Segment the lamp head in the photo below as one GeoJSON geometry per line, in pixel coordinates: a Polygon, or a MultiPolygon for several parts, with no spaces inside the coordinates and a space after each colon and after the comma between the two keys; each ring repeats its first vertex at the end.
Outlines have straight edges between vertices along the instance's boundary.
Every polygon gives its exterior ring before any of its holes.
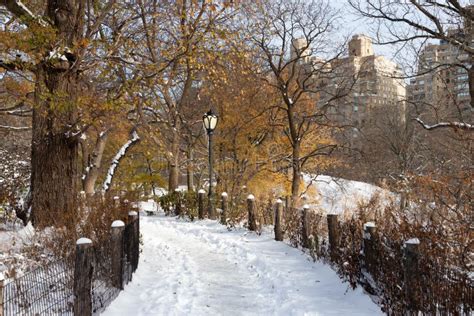
{"type": "Polygon", "coordinates": [[[208,134],[211,134],[213,132],[217,125],[218,119],[217,115],[212,112],[212,109],[207,112],[207,113],[203,115],[203,124],[208,134]]]}

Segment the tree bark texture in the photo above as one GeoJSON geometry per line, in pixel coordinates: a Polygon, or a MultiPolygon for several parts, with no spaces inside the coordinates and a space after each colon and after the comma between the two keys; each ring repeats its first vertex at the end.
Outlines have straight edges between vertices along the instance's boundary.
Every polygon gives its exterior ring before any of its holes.
{"type": "Polygon", "coordinates": [[[172,157],[170,157],[169,164],[169,176],[168,191],[170,192],[174,192],[177,188],[179,184],[179,141],[180,141],[178,132],[174,130],[173,139],[173,140],[171,144],[171,149],[172,157]]]}
{"type": "Polygon", "coordinates": [[[300,144],[301,143],[297,142],[293,144],[292,157],[292,174],[291,197],[291,208],[296,208],[298,203],[300,188],[301,173],[300,156],[300,144]]]}
{"type": "Polygon", "coordinates": [[[194,191],[194,167],[193,160],[194,156],[193,149],[191,148],[190,147],[188,151],[187,174],[187,185],[188,191],[194,191]]]}
{"type": "MultiPolygon", "coordinates": [[[[77,116],[77,100],[80,78],[78,68],[72,60],[63,58],[51,59],[46,58],[36,67],[35,105],[33,109],[32,154],[32,175],[31,179],[32,195],[32,219],[34,224],[41,227],[58,224],[63,219],[68,218],[63,223],[71,223],[76,211],[78,186],[79,141],[70,128],[76,124],[77,116]]],[[[62,54],[66,47],[73,49],[78,40],[83,36],[84,16],[84,0],[77,1],[69,0],[62,1],[48,0],[46,13],[57,33],[56,46],[51,48],[62,54]]]]}

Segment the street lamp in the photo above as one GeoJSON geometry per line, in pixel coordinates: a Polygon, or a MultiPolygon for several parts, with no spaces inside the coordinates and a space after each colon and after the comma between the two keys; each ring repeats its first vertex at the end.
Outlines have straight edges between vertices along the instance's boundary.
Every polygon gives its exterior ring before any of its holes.
{"type": "Polygon", "coordinates": [[[210,219],[215,219],[216,217],[214,210],[214,207],[212,201],[212,190],[213,168],[213,162],[212,139],[213,131],[215,130],[218,120],[217,115],[212,112],[211,108],[207,113],[203,115],[203,124],[206,131],[208,135],[209,145],[209,153],[208,157],[209,159],[209,179],[208,202],[208,214],[210,219]]]}

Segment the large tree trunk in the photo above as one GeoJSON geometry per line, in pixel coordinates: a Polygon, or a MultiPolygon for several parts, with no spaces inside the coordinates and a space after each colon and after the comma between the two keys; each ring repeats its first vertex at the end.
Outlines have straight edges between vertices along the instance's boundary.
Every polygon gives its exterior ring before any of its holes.
{"type": "Polygon", "coordinates": [[[175,131],[173,135],[173,140],[171,144],[171,153],[172,155],[169,160],[169,178],[168,189],[170,193],[174,192],[177,188],[179,184],[179,136],[177,131],[175,131]]]}
{"type": "Polygon", "coordinates": [[[169,182],[168,184],[169,192],[174,192],[178,187],[179,169],[178,162],[177,160],[173,158],[171,162],[170,160],[169,167],[169,182]]]}
{"type": "Polygon", "coordinates": [[[292,174],[291,197],[291,207],[293,208],[297,207],[297,205],[299,198],[301,178],[300,152],[300,144],[301,143],[297,142],[293,145],[292,156],[292,174]]]}
{"type": "Polygon", "coordinates": [[[72,50],[83,35],[84,8],[85,0],[68,0],[62,1],[48,0],[46,14],[56,30],[57,38],[53,49],[62,56],[47,59],[37,65],[35,95],[35,105],[33,109],[32,154],[32,176],[31,180],[32,194],[32,219],[34,224],[40,227],[55,225],[74,224],[77,204],[79,146],[78,138],[72,135],[71,126],[75,125],[77,117],[77,99],[79,88],[79,82],[78,67],[71,58],[78,59],[71,50],[68,57],[64,58],[66,47],[72,50]]]}
{"type": "Polygon", "coordinates": [[[50,69],[46,66],[39,66],[43,68],[37,72],[36,99],[36,105],[33,110],[32,153],[31,157],[32,167],[32,176],[31,180],[32,192],[32,220],[34,224],[40,227],[70,223],[75,213],[77,204],[78,170],[78,155],[79,143],[77,137],[72,137],[68,126],[75,118],[76,112],[73,104],[65,105],[66,108],[59,110],[51,108],[57,104],[65,101],[56,96],[62,94],[74,99],[76,94],[77,84],[70,74],[58,72],[50,69]],[[44,95],[53,95],[45,100],[44,95]],[[68,221],[61,221],[67,217],[68,221]]]}
{"type": "Polygon", "coordinates": [[[471,64],[469,69],[468,72],[469,85],[470,101],[471,110],[474,110],[474,65],[472,60],[473,58],[471,55],[471,64]]]}
{"type": "Polygon", "coordinates": [[[194,171],[193,158],[194,160],[193,153],[193,149],[190,147],[188,150],[188,157],[187,168],[187,185],[188,191],[194,191],[194,171]]]}

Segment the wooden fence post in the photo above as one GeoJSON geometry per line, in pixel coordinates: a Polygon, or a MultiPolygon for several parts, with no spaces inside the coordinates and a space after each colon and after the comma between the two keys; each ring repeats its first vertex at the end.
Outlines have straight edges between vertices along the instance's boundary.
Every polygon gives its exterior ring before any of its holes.
{"type": "Polygon", "coordinates": [[[120,205],[120,197],[118,196],[114,196],[113,199],[113,203],[115,208],[118,208],[120,205]]]}
{"type": "Polygon", "coordinates": [[[339,242],[339,234],[338,215],[336,214],[328,214],[327,216],[328,230],[329,244],[331,259],[333,260],[335,259],[338,252],[339,242]]]}
{"type": "Polygon", "coordinates": [[[363,251],[365,268],[369,273],[373,273],[373,269],[375,266],[375,260],[376,256],[375,252],[376,234],[375,236],[376,231],[376,227],[375,223],[371,222],[366,222],[363,227],[363,251]]]}
{"type": "Polygon", "coordinates": [[[111,234],[112,252],[111,256],[112,268],[112,285],[117,288],[123,289],[123,235],[125,224],[121,220],[117,220],[112,223],[111,227],[112,229],[111,234]]]}
{"type": "Polygon", "coordinates": [[[305,248],[309,248],[310,244],[309,243],[309,238],[311,234],[310,227],[310,221],[309,217],[310,217],[309,205],[305,204],[303,207],[302,214],[302,246],[305,248]]]}
{"type": "Polygon", "coordinates": [[[200,219],[204,219],[204,200],[206,192],[205,190],[201,189],[198,192],[198,218],[200,219]]]}
{"type": "Polygon", "coordinates": [[[403,262],[404,280],[406,300],[407,304],[407,308],[410,313],[416,314],[419,309],[418,306],[419,286],[417,281],[419,273],[419,268],[418,264],[419,256],[419,246],[420,242],[418,238],[413,238],[404,242],[403,255],[403,262]]]}
{"type": "Polygon", "coordinates": [[[132,255],[132,259],[131,263],[132,265],[132,272],[135,272],[138,266],[140,250],[140,213],[137,213],[137,217],[133,223],[133,240],[132,255]]]}
{"type": "Polygon", "coordinates": [[[226,225],[227,223],[228,202],[228,195],[226,192],[222,192],[221,197],[221,207],[222,211],[221,216],[221,224],[226,225]]]}
{"type": "Polygon", "coordinates": [[[249,194],[247,198],[248,216],[248,220],[249,230],[251,231],[255,231],[257,230],[257,226],[255,210],[255,197],[251,194],[249,194]]]}
{"type": "Polygon", "coordinates": [[[4,290],[5,282],[3,278],[3,274],[0,274],[0,316],[4,316],[4,309],[5,311],[4,304],[4,290]]]}
{"type": "Polygon", "coordinates": [[[282,218],[283,202],[281,199],[277,199],[275,207],[275,221],[274,226],[275,240],[278,241],[283,241],[284,235],[282,228],[282,218]]]}
{"type": "Polygon", "coordinates": [[[126,245],[125,250],[129,265],[131,271],[128,272],[128,282],[132,280],[132,276],[134,264],[134,257],[136,253],[135,251],[135,247],[138,247],[138,243],[136,241],[136,233],[135,229],[136,227],[136,223],[138,220],[138,213],[134,211],[130,211],[128,214],[128,223],[127,225],[129,233],[127,237],[129,239],[124,241],[126,245]]]}
{"type": "Polygon", "coordinates": [[[92,264],[92,253],[93,249],[91,240],[86,238],[79,238],[76,243],[75,267],[74,274],[74,287],[73,285],[74,300],[73,313],[77,316],[87,316],[92,315],[92,300],[91,291],[93,267],[92,264]]]}

